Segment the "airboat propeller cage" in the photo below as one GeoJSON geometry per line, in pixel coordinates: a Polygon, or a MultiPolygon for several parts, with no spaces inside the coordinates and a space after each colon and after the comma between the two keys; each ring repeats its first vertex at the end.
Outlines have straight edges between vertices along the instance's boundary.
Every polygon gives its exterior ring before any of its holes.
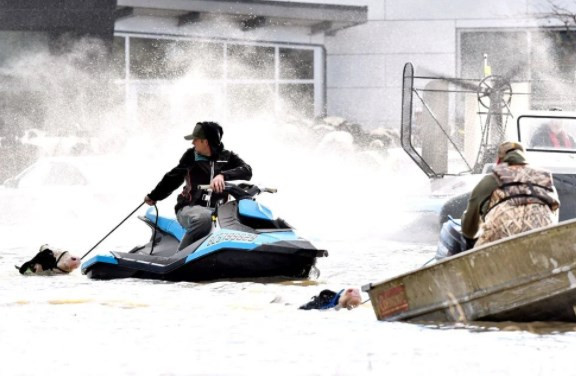
{"type": "Polygon", "coordinates": [[[470,173],[481,173],[486,165],[495,161],[497,146],[507,138],[506,133],[509,120],[513,118],[510,108],[512,96],[512,85],[506,76],[491,75],[480,79],[455,78],[438,75],[416,75],[412,63],[405,63],[403,77],[401,129],[401,144],[404,150],[429,178],[439,178],[446,175],[458,175],[470,173]],[[480,125],[477,129],[475,124],[470,124],[471,107],[478,117],[480,125]],[[468,133],[469,126],[473,133],[468,133]]]}

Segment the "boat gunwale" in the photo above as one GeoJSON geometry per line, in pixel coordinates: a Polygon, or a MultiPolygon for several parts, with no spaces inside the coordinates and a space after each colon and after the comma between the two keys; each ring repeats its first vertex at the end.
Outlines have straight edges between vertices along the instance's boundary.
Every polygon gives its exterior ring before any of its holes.
{"type": "Polygon", "coordinates": [[[532,234],[547,231],[558,228],[565,227],[572,224],[576,224],[576,219],[571,219],[560,223],[539,228],[531,230],[502,239],[489,243],[483,245],[477,248],[474,248],[440,260],[432,264],[423,266],[406,272],[396,276],[378,282],[366,284],[362,286],[362,291],[368,292],[374,288],[373,286],[387,283],[399,279],[417,272],[422,272],[429,269],[437,268],[441,265],[452,261],[486,249],[498,244],[509,242],[522,237],[526,237],[532,234]]]}
{"type": "MultiPolygon", "coordinates": [[[[454,298],[447,302],[439,303],[401,313],[397,315],[385,318],[385,320],[394,321],[409,318],[436,311],[448,309],[473,301],[479,298],[490,296],[506,290],[511,290],[522,286],[529,285],[535,282],[551,277],[569,273],[576,269],[576,261],[568,266],[562,266],[560,272],[555,272],[556,268],[546,275],[542,275],[520,278],[514,281],[523,281],[517,283],[503,284],[499,285],[493,289],[481,289],[473,292],[460,298],[454,298]]],[[[547,295],[549,297],[560,295],[572,290],[576,290],[576,284],[572,287],[553,291],[556,293],[547,295]]],[[[512,306],[507,310],[512,309],[536,302],[538,299],[532,299],[523,303],[512,306]]],[[[499,313],[500,312],[492,312],[491,315],[499,313]]]]}
{"type": "MultiPolygon", "coordinates": [[[[473,301],[508,290],[514,290],[541,280],[574,272],[576,268],[576,261],[571,263],[559,265],[551,269],[546,269],[541,273],[513,279],[508,281],[510,283],[503,283],[480,289],[467,294],[462,294],[457,298],[453,296],[448,300],[418,308],[409,310],[385,317],[379,319],[386,321],[409,320],[430,313],[454,308],[473,301]]],[[[552,230],[559,230],[576,225],[576,218],[548,226],[531,230],[502,239],[439,261],[436,263],[419,268],[380,282],[363,285],[362,290],[371,294],[372,290],[380,289],[387,284],[389,289],[404,284],[404,280],[408,277],[412,277],[416,274],[429,273],[434,273],[434,269],[441,269],[445,263],[454,261],[462,257],[467,257],[477,252],[481,252],[498,244],[514,241],[519,238],[529,237],[552,230]]],[[[576,289],[576,284],[571,284],[566,288],[553,290],[554,294],[548,293],[546,297],[553,297],[576,289]]],[[[538,301],[540,299],[535,298],[519,303],[498,312],[488,313],[491,315],[527,305],[538,301]]],[[[373,302],[373,309],[378,317],[377,310],[373,302]]]]}

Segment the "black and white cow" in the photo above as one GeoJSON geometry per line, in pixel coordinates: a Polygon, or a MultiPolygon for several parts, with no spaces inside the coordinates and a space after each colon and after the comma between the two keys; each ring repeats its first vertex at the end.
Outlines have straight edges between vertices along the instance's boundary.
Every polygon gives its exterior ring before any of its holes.
{"type": "Polygon", "coordinates": [[[63,251],[59,249],[53,249],[48,245],[42,245],[38,253],[30,260],[26,262],[20,267],[16,266],[20,273],[21,274],[31,273],[34,274],[66,274],[71,272],[80,266],[80,258],[72,255],[67,251],[63,251]]]}

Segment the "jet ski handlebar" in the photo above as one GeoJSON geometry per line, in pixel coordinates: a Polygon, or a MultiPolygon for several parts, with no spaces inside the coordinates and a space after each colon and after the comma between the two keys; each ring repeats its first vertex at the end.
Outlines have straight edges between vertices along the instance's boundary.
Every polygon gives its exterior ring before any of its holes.
{"type": "MultiPolygon", "coordinates": [[[[225,185],[224,192],[226,192],[233,196],[236,199],[240,199],[246,197],[253,197],[263,192],[268,193],[277,193],[277,188],[258,187],[257,185],[245,183],[236,184],[227,182],[225,185]]],[[[198,185],[197,188],[211,193],[213,190],[208,183],[202,185],[198,185]]]]}

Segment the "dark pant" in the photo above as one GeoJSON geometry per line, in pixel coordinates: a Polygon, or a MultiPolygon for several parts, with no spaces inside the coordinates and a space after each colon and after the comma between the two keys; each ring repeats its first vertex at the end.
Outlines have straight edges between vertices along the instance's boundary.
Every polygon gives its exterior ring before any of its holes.
{"type": "Polygon", "coordinates": [[[207,235],[212,230],[212,219],[213,209],[200,206],[186,206],[177,212],[177,219],[180,224],[186,231],[186,233],[181,241],[178,250],[183,249],[189,245],[207,235]]]}

